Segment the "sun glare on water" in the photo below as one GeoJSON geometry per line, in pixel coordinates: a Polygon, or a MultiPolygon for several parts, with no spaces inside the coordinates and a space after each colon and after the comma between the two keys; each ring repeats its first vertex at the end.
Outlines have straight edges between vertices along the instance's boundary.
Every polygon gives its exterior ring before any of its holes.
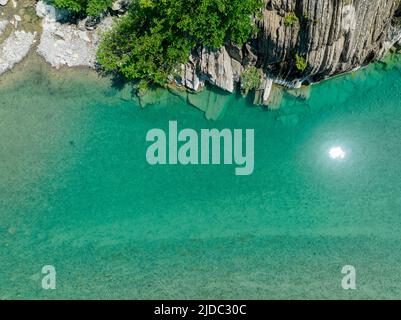
{"type": "Polygon", "coordinates": [[[336,160],[340,160],[345,158],[346,157],[346,153],[345,152],[342,148],[343,147],[334,147],[330,149],[329,154],[332,159],[336,160]]]}

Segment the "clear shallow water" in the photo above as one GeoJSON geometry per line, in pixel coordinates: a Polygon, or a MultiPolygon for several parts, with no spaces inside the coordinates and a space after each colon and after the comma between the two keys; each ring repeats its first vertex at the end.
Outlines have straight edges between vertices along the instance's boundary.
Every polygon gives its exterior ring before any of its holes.
{"type": "Polygon", "coordinates": [[[304,100],[286,95],[281,110],[270,113],[235,96],[225,96],[227,107],[224,117],[215,122],[205,120],[203,114],[174,95],[163,95],[159,104],[141,110],[132,99],[129,88],[120,90],[88,71],[77,70],[61,73],[35,61],[28,61],[0,80],[0,298],[296,298],[400,298],[401,291],[401,65],[394,57],[390,64],[377,64],[359,72],[313,86],[309,100],[304,100]],[[150,167],[145,160],[147,130],[154,128],[167,128],[169,120],[178,120],[179,128],[255,128],[255,171],[251,177],[234,176],[234,166],[210,166],[194,167],[170,166],[150,167]],[[357,291],[348,292],[341,289],[341,268],[349,263],[357,268],[357,291]],[[49,292],[41,289],[41,268],[49,263],[57,269],[57,289],[49,292]],[[328,155],[329,148],[339,145],[348,153],[345,161],[333,161],[328,155]]]}

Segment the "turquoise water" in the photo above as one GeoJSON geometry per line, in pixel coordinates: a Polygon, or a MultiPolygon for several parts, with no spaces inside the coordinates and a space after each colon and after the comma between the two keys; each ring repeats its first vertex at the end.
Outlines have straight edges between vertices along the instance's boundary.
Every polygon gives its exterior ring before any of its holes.
{"type": "Polygon", "coordinates": [[[54,71],[44,64],[28,61],[0,79],[0,299],[34,298],[146,298],[150,299],[223,298],[301,299],[308,298],[401,298],[401,58],[393,57],[384,64],[376,64],[366,69],[313,86],[308,100],[285,94],[280,111],[266,111],[235,95],[225,97],[225,115],[216,121],[207,121],[202,112],[188,105],[177,96],[163,93],[158,104],[141,109],[128,88],[114,88],[109,81],[85,70],[54,71]],[[234,166],[149,166],[146,161],[146,132],[153,128],[168,128],[168,120],[177,120],[180,128],[255,128],[255,170],[252,176],[235,177],[234,166]],[[357,273],[357,291],[346,291],[341,288],[341,267],[349,264],[355,266],[357,273]],[[53,264],[57,271],[57,289],[46,291],[41,288],[41,267],[53,264]],[[342,146],[347,157],[341,161],[331,159],[327,153],[333,146],[342,146]]]}

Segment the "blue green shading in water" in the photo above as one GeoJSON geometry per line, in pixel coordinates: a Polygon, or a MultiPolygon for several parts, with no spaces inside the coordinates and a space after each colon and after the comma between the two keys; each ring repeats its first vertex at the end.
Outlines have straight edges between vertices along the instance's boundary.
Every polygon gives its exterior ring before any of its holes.
{"type": "Polygon", "coordinates": [[[142,110],[127,88],[120,90],[89,72],[77,70],[60,75],[41,65],[21,68],[0,82],[0,188],[0,299],[27,298],[274,298],[399,298],[401,294],[401,89],[399,57],[394,56],[385,64],[377,64],[356,73],[336,78],[313,87],[308,100],[285,95],[280,111],[268,112],[234,95],[208,98],[217,99],[226,112],[216,121],[207,121],[202,113],[190,107],[178,95],[164,94],[158,102],[142,110]],[[180,128],[255,128],[255,173],[248,177],[238,177],[231,166],[148,166],[145,157],[147,131],[152,128],[168,128],[168,120],[177,120],[180,128]],[[341,267],[348,264],[354,265],[358,271],[356,292],[341,289],[341,267]],[[48,264],[57,268],[57,289],[51,292],[41,289],[41,267],[48,264]],[[328,157],[328,149],[340,144],[348,155],[344,161],[335,161],[328,157]]]}

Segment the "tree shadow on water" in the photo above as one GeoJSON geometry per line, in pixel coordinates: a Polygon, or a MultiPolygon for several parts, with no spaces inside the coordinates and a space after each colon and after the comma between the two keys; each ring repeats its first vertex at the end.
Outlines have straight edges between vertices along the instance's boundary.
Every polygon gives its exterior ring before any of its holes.
{"type": "Polygon", "coordinates": [[[133,98],[138,95],[137,94],[137,87],[138,81],[134,80],[127,79],[127,78],[120,74],[112,72],[107,72],[98,68],[97,70],[98,74],[102,77],[110,80],[111,84],[111,86],[108,95],[113,96],[120,93],[124,90],[126,90],[128,85],[130,88],[130,93],[132,98],[133,98]]]}

